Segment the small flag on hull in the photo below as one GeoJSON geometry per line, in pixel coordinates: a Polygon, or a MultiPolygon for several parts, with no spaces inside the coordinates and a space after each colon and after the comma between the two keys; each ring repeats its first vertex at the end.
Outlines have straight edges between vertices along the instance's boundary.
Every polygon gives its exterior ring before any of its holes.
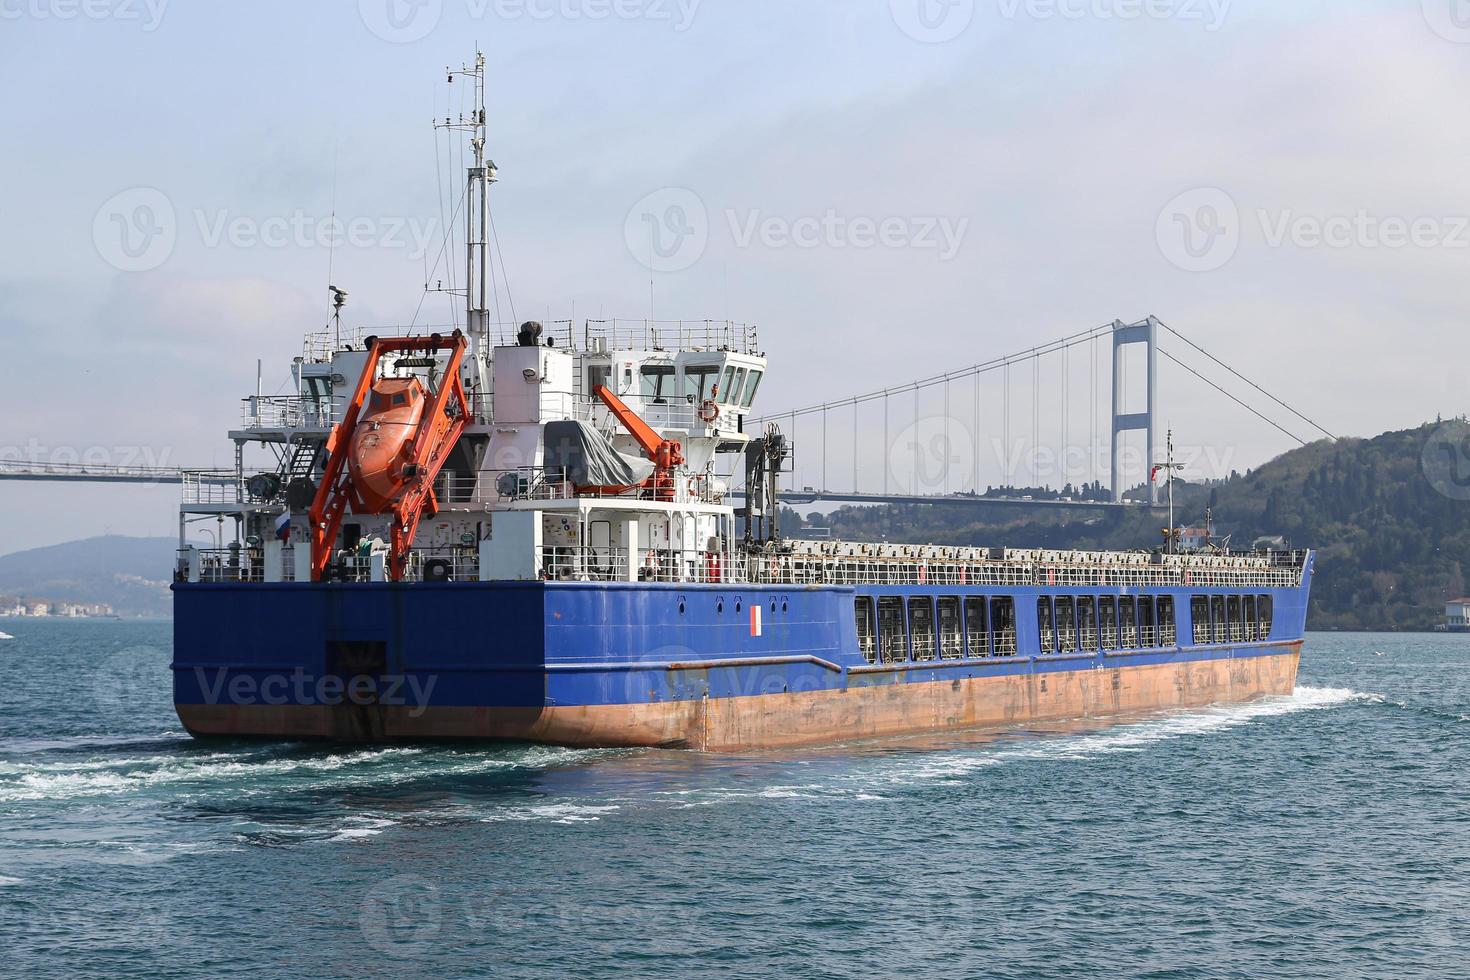
{"type": "Polygon", "coordinates": [[[758,637],[762,635],[762,606],[758,603],[750,605],[750,635],[754,637],[758,637]]]}

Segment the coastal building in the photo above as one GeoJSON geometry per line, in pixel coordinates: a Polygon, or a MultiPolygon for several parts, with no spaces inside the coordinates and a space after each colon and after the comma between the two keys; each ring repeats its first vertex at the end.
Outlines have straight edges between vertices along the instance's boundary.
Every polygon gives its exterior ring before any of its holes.
{"type": "Polygon", "coordinates": [[[1446,629],[1451,632],[1470,632],[1470,598],[1459,598],[1448,601],[1446,608],[1446,629]]]}

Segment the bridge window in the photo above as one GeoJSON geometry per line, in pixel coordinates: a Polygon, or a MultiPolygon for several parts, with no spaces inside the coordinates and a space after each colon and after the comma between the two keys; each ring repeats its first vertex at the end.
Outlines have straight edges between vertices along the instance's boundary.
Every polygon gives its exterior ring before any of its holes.
{"type": "Polygon", "coordinates": [[[1244,636],[1247,641],[1255,641],[1261,638],[1258,631],[1259,625],[1257,615],[1257,601],[1255,595],[1242,596],[1243,619],[1245,623],[1244,636]]]}
{"type": "Polygon", "coordinates": [[[1146,648],[1150,648],[1158,645],[1158,636],[1155,623],[1155,609],[1153,596],[1139,596],[1137,603],[1139,622],[1139,645],[1146,648]]]}
{"type": "Polygon", "coordinates": [[[935,659],[936,650],[934,613],[932,602],[928,596],[922,597],[916,596],[909,599],[908,606],[910,628],[913,651],[913,659],[917,661],[930,661],[935,659]]]}
{"type": "Polygon", "coordinates": [[[1257,600],[1260,638],[1265,641],[1270,638],[1273,620],[1273,598],[1269,595],[1260,595],[1257,600]]]}
{"type": "Polygon", "coordinates": [[[991,600],[991,620],[993,647],[996,654],[1002,656],[1015,655],[1017,651],[1017,638],[1014,600],[1010,597],[996,597],[991,600]]]}
{"type": "Polygon", "coordinates": [[[990,656],[989,639],[987,624],[987,600],[983,597],[970,596],[965,598],[964,603],[968,652],[969,658],[978,659],[990,656]]]}
{"type": "Polygon", "coordinates": [[[882,660],[889,663],[907,660],[907,632],[905,622],[903,601],[900,597],[886,597],[879,598],[878,607],[881,654],[882,660]]]}
{"type": "Polygon", "coordinates": [[[1077,636],[1074,603],[1073,597],[1068,596],[1056,597],[1055,605],[1059,645],[1061,652],[1074,652],[1077,648],[1077,636]]]}
{"type": "Polygon", "coordinates": [[[1052,601],[1050,597],[1040,597],[1037,602],[1037,610],[1040,639],[1040,653],[1045,654],[1054,652],[1056,634],[1053,619],[1052,601]]]}
{"type": "Polygon", "coordinates": [[[1177,632],[1173,596],[1159,596],[1157,602],[1157,606],[1159,630],[1159,642],[1161,646],[1172,646],[1177,644],[1177,632]]]}
{"type": "Polygon", "coordinates": [[[675,370],[673,364],[646,364],[640,369],[641,391],[643,397],[655,399],[666,399],[674,396],[674,380],[675,370]]]}
{"type": "Polygon", "coordinates": [[[1192,641],[1196,645],[1210,643],[1210,626],[1209,603],[1208,596],[1191,596],[1191,619],[1192,641]]]}
{"type": "Polygon", "coordinates": [[[751,369],[742,402],[742,407],[749,408],[752,404],[763,377],[763,372],[759,370],[751,369]]]}
{"type": "Polygon", "coordinates": [[[1086,596],[1077,598],[1077,616],[1080,642],[1082,649],[1090,651],[1098,650],[1098,636],[1096,604],[1093,597],[1086,596]]]}
{"type": "Polygon", "coordinates": [[[856,596],[855,601],[855,614],[857,635],[859,650],[865,661],[871,664],[877,662],[877,639],[873,599],[869,596],[856,596]]]}
{"type": "Polygon", "coordinates": [[[594,395],[599,387],[608,387],[611,391],[611,366],[606,364],[588,366],[586,370],[586,395],[590,397],[594,395]]]}
{"type": "Polygon", "coordinates": [[[1211,610],[1212,626],[1210,635],[1214,643],[1223,643],[1227,641],[1227,626],[1225,597],[1217,595],[1211,598],[1211,610]]]}
{"type": "Polygon", "coordinates": [[[727,401],[733,406],[738,406],[741,402],[741,398],[745,384],[747,372],[745,368],[737,369],[734,386],[728,394],[727,401]]]}
{"type": "Polygon", "coordinates": [[[1244,638],[1244,633],[1241,612],[1241,599],[1238,595],[1227,596],[1227,617],[1229,629],[1229,638],[1231,642],[1241,642],[1244,638]]]}
{"type": "Polygon", "coordinates": [[[698,403],[712,397],[710,393],[720,374],[720,365],[697,365],[691,364],[684,367],[685,391],[686,397],[691,397],[698,403]]]}
{"type": "Polygon", "coordinates": [[[1132,649],[1138,647],[1138,638],[1135,597],[1130,596],[1119,598],[1119,617],[1121,629],[1120,644],[1122,648],[1132,649]]]}
{"type": "Polygon", "coordinates": [[[939,630],[940,656],[944,659],[960,659],[964,656],[960,615],[960,599],[956,597],[940,597],[937,601],[939,630]]]}
{"type": "Polygon", "coordinates": [[[1100,632],[1100,645],[1102,649],[1116,649],[1118,645],[1118,632],[1117,609],[1114,597],[1108,596],[1098,597],[1100,632]]]}

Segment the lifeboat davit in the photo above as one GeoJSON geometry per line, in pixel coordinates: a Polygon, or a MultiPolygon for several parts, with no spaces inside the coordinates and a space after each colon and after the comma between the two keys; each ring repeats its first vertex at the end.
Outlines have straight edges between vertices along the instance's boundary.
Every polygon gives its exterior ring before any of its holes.
{"type": "Polygon", "coordinates": [[[411,447],[423,418],[426,402],[426,390],[417,378],[390,378],[379,379],[374,383],[349,446],[348,463],[353,484],[363,504],[376,513],[387,512],[413,478],[411,447]]]}

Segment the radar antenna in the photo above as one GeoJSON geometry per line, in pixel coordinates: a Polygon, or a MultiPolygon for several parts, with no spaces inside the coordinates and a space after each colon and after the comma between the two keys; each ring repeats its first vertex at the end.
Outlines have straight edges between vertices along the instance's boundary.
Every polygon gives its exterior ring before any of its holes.
{"type": "Polygon", "coordinates": [[[477,51],[473,68],[446,69],[449,85],[458,77],[472,80],[475,90],[471,114],[467,118],[462,112],[457,120],[446,116],[442,122],[435,121],[435,129],[469,133],[474,160],[466,175],[465,216],[466,272],[465,288],[466,308],[466,332],[478,345],[489,346],[489,306],[487,284],[490,262],[488,235],[489,220],[488,187],[499,180],[494,162],[486,160],[485,56],[477,51]]]}

